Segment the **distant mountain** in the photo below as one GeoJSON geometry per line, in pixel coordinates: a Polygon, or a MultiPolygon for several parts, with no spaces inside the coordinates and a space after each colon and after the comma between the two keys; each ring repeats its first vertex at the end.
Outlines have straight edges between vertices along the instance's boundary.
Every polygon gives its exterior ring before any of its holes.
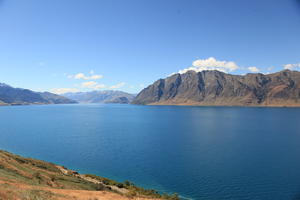
{"type": "Polygon", "coordinates": [[[78,103],[75,101],[70,99],[63,96],[62,96],[48,92],[41,92],[43,93],[39,93],[42,97],[43,98],[49,102],[49,103],[54,104],[69,104],[78,103]]]}
{"type": "Polygon", "coordinates": [[[41,92],[35,92],[27,89],[15,88],[3,83],[0,83],[0,105],[15,105],[36,104],[65,104],[76,103],[76,101],[68,99],[68,98],[47,92],[39,93],[41,92]]]}
{"type": "Polygon", "coordinates": [[[63,94],[63,96],[76,101],[80,103],[118,103],[127,104],[131,102],[134,99],[135,95],[120,91],[106,90],[108,91],[99,91],[83,92],[71,93],[67,93],[63,94]]]}
{"type": "Polygon", "coordinates": [[[285,70],[280,72],[265,75],[260,73],[241,75],[234,75],[228,74],[218,71],[203,71],[201,72],[189,71],[183,74],[175,74],[165,79],[160,79],[140,92],[132,102],[134,104],[167,105],[196,105],[241,106],[300,106],[300,72],[296,71],[285,70]]]}

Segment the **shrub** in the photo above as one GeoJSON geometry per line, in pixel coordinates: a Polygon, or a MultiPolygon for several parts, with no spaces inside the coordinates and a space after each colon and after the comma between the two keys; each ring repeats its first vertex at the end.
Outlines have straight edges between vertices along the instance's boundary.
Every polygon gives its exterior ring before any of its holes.
{"type": "Polygon", "coordinates": [[[100,183],[101,184],[97,184],[96,189],[98,191],[103,191],[107,188],[102,184],[100,183]]]}
{"type": "Polygon", "coordinates": [[[40,173],[38,172],[36,172],[32,175],[34,179],[35,178],[41,180],[42,180],[42,177],[40,173]]]}
{"type": "Polygon", "coordinates": [[[162,199],[175,200],[179,200],[180,199],[178,195],[178,194],[175,193],[171,195],[165,194],[164,193],[162,197],[164,198],[162,199]]]}
{"type": "Polygon", "coordinates": [[[124,180],[124,184],[127,186],[134,186],[134,184],[127,180],[125,182],[124,180]]]}
{"type": "Polygon", "coordinates": [[[43,179],[42,175],[38,172],[36,172],[32,175],[34,179],[38,180],[38,183],[41,184],[43,179]]]}
{"type": "Polygon", "coordinates": [[[130,190],[127,194],[128,197],[134,197],[138,194],[134,191],[130,190]]]}
{"type": "Polygon", "coordinates": [[[110,182],[106,179],[105,178],[102,182],[104,183],[102,184],[109,185],[110,185],[110,182]]]}
{"type": "Polygon", "coordinates": [[[124,188],[124,184],[122,183],[118,183],[115,185],[119,188],[124,188]]]}
{"type": "Polygon", "coordinates": [[[51,181],[54,182],[56,180],[56,176],[55,175],[51,175],[49,176],[51,181]]]}

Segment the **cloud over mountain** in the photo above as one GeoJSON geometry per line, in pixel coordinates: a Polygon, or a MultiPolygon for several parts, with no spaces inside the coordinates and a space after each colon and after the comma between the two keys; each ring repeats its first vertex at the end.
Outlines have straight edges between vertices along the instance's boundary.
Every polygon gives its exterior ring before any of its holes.
{"type": "Polygon", "coordinates": [[[111,86],[110,85],[110,89],[118,89],[122,87],[127,83],[124,82],[122,82],[115,85],[111,86]]]}
{"type": "Polygon", "coordinates": [[[248,67],[248,69],[250,72],[257,73],[261,71],[256,67],[248,67]]]}
{"type": "Polygon", "coordinates": [[[294,70],[296,68],[300,68],[300,63],[295,63],[297,64],[288,64],[284,65],[284,69],[294,70]]]}
{"type": "Polygon", "coordinates": [[[96,89],[102,89],[106,87],[104,84],[100,84],[97,82],[93,81],[89,81],[87,82],[83,82],[81,85],[82,88],[86,88],[98,90],[96,89]]]}
{"type": "Polygon", "coordinates": [[[180,74],[182,74],[190,70],[192,70],[198,72],[206,70],[216,70],[224,72],[230,72],[238,69],[239,67],[235,62],[231,61],[220,61],[213,57],[210,57],[206,59],[200,59],[196,60],[192,63],[192,67],[187,68],[179,71],[180,74]]]}

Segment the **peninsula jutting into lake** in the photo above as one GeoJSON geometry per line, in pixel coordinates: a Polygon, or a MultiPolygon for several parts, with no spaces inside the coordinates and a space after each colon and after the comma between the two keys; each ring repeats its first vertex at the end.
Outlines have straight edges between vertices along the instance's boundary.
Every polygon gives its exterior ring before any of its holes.
{"type": "Polygon", "coordinates": [[[114,199],[127,200],[131,199],[148,200],[153,200],[166,199],[175,200],[179,199],[177,195],[168,195],[166,194],[162,195],[153,190],[147,190],[136,186],[132,183],[128,181],[121,183],[105,178],[88,174],[85,175],[58,165],[39,160],[18,156],[2,150],[0,150],[0,200],[17,199],[64,199],[68,200],[79,199],[114,199]]]}

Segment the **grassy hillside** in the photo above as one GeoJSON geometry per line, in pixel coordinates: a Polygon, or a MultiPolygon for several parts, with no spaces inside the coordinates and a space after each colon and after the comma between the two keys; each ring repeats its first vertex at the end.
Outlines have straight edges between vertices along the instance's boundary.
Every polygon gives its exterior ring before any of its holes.
{"type": "Polygon", "coordinates": [[[122,200],[131,199],[180,199],[175,195],[162,195],[153,190],[147,190],[136,186],[128,181],[121,183],[105,178],[93,175],[84,175],[54,164],[29,158],[24,158],[20,156],[12,154],[8,152],[0,150],[0,199],[11,200],[41,200],[46,199],[69,200],[95,200],[99,199],[104,200],[114,200],[118,199],[122,200]]]}

